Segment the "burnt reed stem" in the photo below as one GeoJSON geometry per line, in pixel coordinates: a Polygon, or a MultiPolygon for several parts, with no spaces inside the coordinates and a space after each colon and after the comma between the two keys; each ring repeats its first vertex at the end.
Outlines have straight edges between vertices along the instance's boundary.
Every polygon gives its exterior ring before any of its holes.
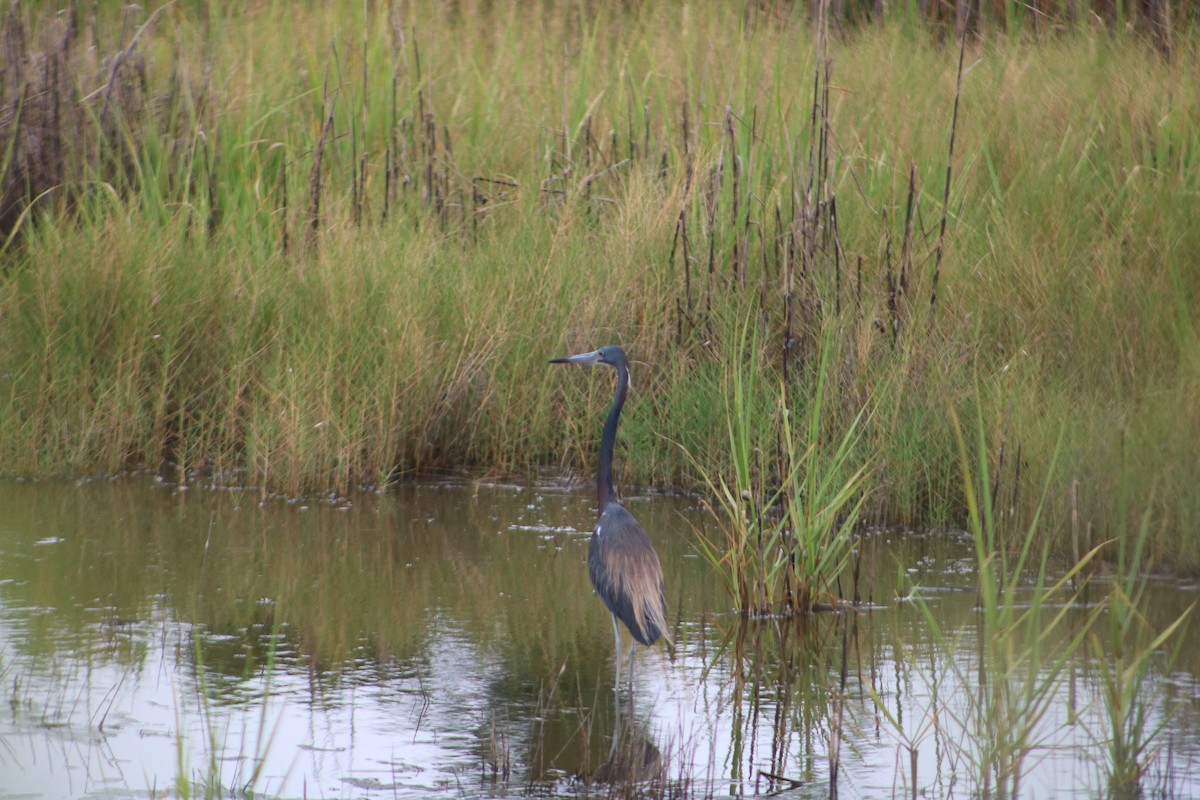
{"type": "Polygon", "coordinates": [[[314,153],[309,183],[309,195],[307,215],[308,227],[306,233],[308,250],[315,251],[320,224],[320,214],[322,175],[322,164],[327,142],[334,123],[335,101],[328,96],[328,71],[326,71],[323,93],[325,111],[324,118],[314,153]]]}
{"type": "MultiPolygon", "coordinates": [[[[931,286],[930,299],[931,312],[936,309],[938,289],[948,216],[948,206],[952,175],[957,126],[960,104],[966,41],[966,32],[961,36],[952,118],[942,202],[942,213],[939,229],[939,234],[934,256],[934,269],[931,286]]],[[[930,314],[930,323],[932,324],[934,314],[930,314]]]]}

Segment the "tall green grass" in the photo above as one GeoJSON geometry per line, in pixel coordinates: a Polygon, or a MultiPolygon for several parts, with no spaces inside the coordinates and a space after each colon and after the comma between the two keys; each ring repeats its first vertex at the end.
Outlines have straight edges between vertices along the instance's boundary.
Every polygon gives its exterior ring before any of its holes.
{"type": "Polygon", "coordinates": [[[543,366],[546,354],[618,340],[632,354],[635,392],[622,426],[624,482],[702,485],[688,452],[712,475],[734,475],[723,405],[744,352],[729,320],[757,317],[764,379],[798,397],[832,330],[824,419],[833,442],[859,424],[859,456],[878,454],[872,481],[883,519],[937,524],[962,518],[965,506],[946,403],[959,408],[979,385],[1005,516],[1018,531],[1037,503],[1029,487],[1050,486],[1043,528],[1053,536],[1071,523],[1096,542],[1119,529],[1113,489],[1123,459],[1158,539],[1186,567],[1200,565],[1198,480],[1189,444],[1200,436],[1200,280],[1191,265],[1200,243],[1193,205],[1200,183],[1200,97],[1187,90],[1199,59],[1195,35],[1184,21],[1172,29],[1168,58],[1143,36],[1090,27],[1049,38],[988,16],[966,46],[960,94],[958,52],[897,13],[885,23],[822,39],[802,16],[725,7],[431,5],[258,3],[236,8],[204,2],[109,16],[109,9],[10,12],[3,23],[24,49],[4,66],[3,187],[27,187],[38,200],[5,218],[0,263],[0,455],[9,474],[77,474],[163,466],[174,481],[208,477],[286,494],[378,486],[400,475],[453,469],[506,472],[593,464],[594,428],[558,421],[596,419],[609,400],[603,390],[565,397],[543,366]],[[1049,473],[1050,453],[1062,430],[1061,472],[1049,473]]]}

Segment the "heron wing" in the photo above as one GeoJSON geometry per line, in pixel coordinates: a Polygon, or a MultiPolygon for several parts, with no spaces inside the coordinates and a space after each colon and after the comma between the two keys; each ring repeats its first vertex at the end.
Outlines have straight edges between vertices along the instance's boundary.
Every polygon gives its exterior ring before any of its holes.
{"type": "Polygon", "coordinates": [[[609,502],[601,516],[589,546],[589,571],[593,585],[608,609],[628,628],[635,639],[645,645],[651,645],[666,632],[663,575],[659,559],[648,536],[631,514],[618,503],[609,502]]]}

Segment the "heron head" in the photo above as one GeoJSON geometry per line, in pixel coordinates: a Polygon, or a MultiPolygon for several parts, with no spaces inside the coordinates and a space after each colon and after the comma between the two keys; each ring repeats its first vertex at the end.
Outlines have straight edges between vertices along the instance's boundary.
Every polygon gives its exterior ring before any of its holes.
{"type": "Polygon", "coordinates": [[[604,364],[616,367],[627,365],[626,354],[619,345],[607,345],[597,350],[570,356],[551,359],[549,363],[571,363],[604,364]]]}

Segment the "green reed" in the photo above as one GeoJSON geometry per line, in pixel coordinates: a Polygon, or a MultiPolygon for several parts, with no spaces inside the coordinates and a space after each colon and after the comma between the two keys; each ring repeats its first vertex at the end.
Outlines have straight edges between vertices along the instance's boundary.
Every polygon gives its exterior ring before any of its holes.
{"type": "Polygon", "coordinates": [[[1089,637],[1098,676],[1105,729],[1096,731],[1097,738],[1105,744],[1106,757],[1104,765],[1112,798],[1133,798],[1142,796],[1144,777],[1161,744],[1161,735],[1178,707],[1170,703],[1161,685],[1156,682],[1156,674],[1167,671],[1184,639],[1187,622],[1196,603],[1189,605],[1178,617],[1159,628],[1147,618],[1149,515],[1145,514],[1136,534],[1117,537],[1113,546],[1117,550],[1111,586],[1107,586],[1106,623],[1097,624],[1089,637]]]}
{"type": "MultiPolygon", "coordinates": [[[[1026,760],[1058,731],[1047,728],[1047,712],[1056,701],[1065,674],[1095,624],[1099,609],[1087,612],[1078,607],[1071,587],[1099,551],[1099,547],[1083,555],[1062,574],[1051,574],[1048,542],[1038,532],[1040,510],[1045,507],[1049,484],[1044,487],[1037,501],[1039,510],[1025,529],[1007,532],[996,511],[997,497],[989,460],[986,428],[982,417],[977,416],[970,444],[955,412],[950,413],[959,451],[963,487],[969,511],[968,531],[974,544],[977,581],[977,620],[972,633],[977,641],[977,663],[968,666],[949,659],[947,665],[957,684],[958,703],[927,710],[935,718],[944,713],[967,735],[958,752],[972,767],[971,778],[980,797],[1019,797],[1026,760]]],[[[948,653],[959,647],[941,627],[926,600],[917,595],[917,602],[933,633],[948,653]]],[[[884,707],[873,691],[877,707],[884,707]]]]}
{"type": "MultiPolygon", "coordinates": [[[[1084,568],[1096,551],[1087,554],[1059,578],[1049,574],[1049,550],[1037,534],[1038,513],[1015,542],[1003,542],[993,510],[983,422],[976,425],[975,458],[969,457],[963,435],[959,434],[959,446],[969,513],[969,529],[975,545],[979,584],[980,673],[978,691],[969,704],[969,730],[976,746],[968,757],[975,761],[984,796],[1018,797],[1025,759],[1040,742],[1042,720],[1054,700],[1061,676],[1080,645],[1095,618],[1075,614],[1072,597],[1056,605],[1050,601],[1070,587],[1073,577],[1084,568]],[[1017,602],[1022,593],[1028,593],[1028,603],[1017,602]]],[[[1047,490],[1043,490],[1038,509],[1044,506],[1047,490]]]]}
{"type": "MultiPolygon", "coordinates": [[[[1137,797],[1143,789],[1143,778],[1163,744],[1161,737],[1174,712],[1156,679],[1164,658],[1170,663],[1192,607],[1164,624],[1155,626],[1147,617],[1149,512],[1139,531],[1079,553],[1061,569],[1052,573],[1048,541],[1037,533],[1038,517],[1025,528],[1016,528],[1005,519],[1004,498],[989,451],[987,427],[979,416],[968,440],[954,411],[950,413],[960,452],[964,490],[970,512],[968,530],[974,544],[977,585],[976,623],[966,631],[977,643],[977,662],[965,665],[949,656],[964,649],[933,612],[929,600],[915,590],[912,595],[939,644],[935,670],[943,673],[938,695],[906,725],[871,686],[871,700],[911,758],[909,776],[913,797],[918,793],[917,750],[932,729],[966,734],[956,751],[970,766],[974,789],[983,797],[1020,797],[1026,762],[1070,725],[1079,724],[1078,715],[1050,722],[1046,714],[1081,673],[1095,675],[1097,741],[1104,746],[1103,768],[1113,797],[1137,797]],[[1110,549],[1115,551],[1112,580],[1092,576],[1094,563],[1110,549]]],[[[1048,490],[1044,486],[1038,499],[1039,508],[1046,507],[1048,490]]]]}

